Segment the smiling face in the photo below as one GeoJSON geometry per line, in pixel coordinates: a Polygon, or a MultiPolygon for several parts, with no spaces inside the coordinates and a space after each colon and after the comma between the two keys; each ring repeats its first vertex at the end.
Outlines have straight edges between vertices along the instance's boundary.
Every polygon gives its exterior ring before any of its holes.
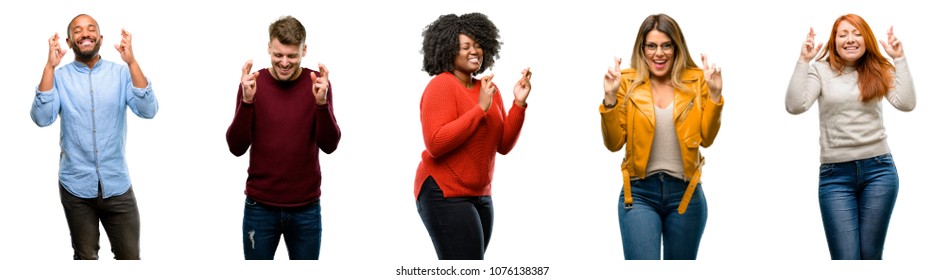
{"type": "Polygon", "coordinates": [[[672,66],[675,58],[675,48],[672,40],[664,33],[656,29],[654,29],[647,33],[643,46],[643,51],[645,56],[645,60],[653,79],[661,80],[670,79],[671,77],[672,66]]]}
{"type": "Polygon", "coordinates": [[[482,64],[483,50],[473,39],[463,34],[459,34],[459,50],[454,60],[454,72],[457,71],[461,72],[466,75],[471,75],[479,70],[482,64]]]}
{"type": "Polygon", "coordinates": [[[272,76],[281,81],[288,81],[295,80],[301,73],[301,68],[300,66],[301,58],[305,56],[307,48],[303,43],[299,45],[290,45],[282,44],[278,39],[274,38],[269,42],[269,53],[271,58],[272,66],[270,69],[272,76]]]}
{"type": "Polygon", "coordinates": [[[844,20],[838,25],[835,40],[836,52],[846,65],[851,66],[855,64],[864,54],[866,51],[866,47],[863,36],[859,30],[848,21],[844,20]]]}
{"type": "Polygon", "coordinates": [[[76,56],[79,60],[86,61],[90,60],[96,57],[101,46],[101,42],[102,36],[100,35],[97,22],[91,17],[87,15],[80,15],[73,20],[70,24],[69,31],[69,35],[67,39],[67,43],[73,50],[76,56]]]}

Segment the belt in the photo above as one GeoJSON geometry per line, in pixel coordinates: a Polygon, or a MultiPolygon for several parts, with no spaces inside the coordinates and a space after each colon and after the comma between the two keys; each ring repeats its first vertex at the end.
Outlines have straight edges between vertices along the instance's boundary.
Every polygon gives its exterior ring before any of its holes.
{"type": "MultiPolygon", "coordinates": [[[[678,207],[677,212],[681,215],[685,213],[692,196],[701,178],[701,168],[705,161],[700,161],[700,163],[689,182],[689,183],[678,207]]],[[[631,193],[630,174],[628,170],[624,167],[623,172],[624,186],[623,184],[624,194],[624,208],[628,209],[632,209],[633,205],[633,199],[631,193]]]]}

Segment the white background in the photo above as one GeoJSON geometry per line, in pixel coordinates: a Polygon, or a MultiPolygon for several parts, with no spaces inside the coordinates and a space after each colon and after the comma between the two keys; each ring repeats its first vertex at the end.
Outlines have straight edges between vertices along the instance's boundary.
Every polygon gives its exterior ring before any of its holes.
{"type": "MultiPolygon", "coordinates": [[[[13,279],[55,275],[114,278],[127,275],[264,277],[395,278],[396,268],[451,266],[486,269],[491,266],[551,266],[549,279],[720,276],[777,278],[809,275],[877,277],[930,274],[943,259],[942,218],[935,210],[942,194],[940,162],[941,116],[934,112],[941,99],[933,66],[942,64],[937,11],[921,1],[782,1],[775,3],[712,1],[608,1],[569,2],[509,1],[410,1],[409,5],[372,1],[245,1],[227,2],[29,1],[7,6],[0,13],[5,57],[0,79],[5,91],[0,105],[2,153],[1,261],[13,279]],[[602,98],[602,76],[617,55],[627,62],[640,21],[652,13],[667,13],[680,23],[694,58],[703,53],[723,68],[725,105],[722,128],[713,146],[703,151],[707,161],[702,178],[710,214],[697,262],[624,262],[616,216],[622,153],[610,153],[602,144],[597,108],[602,98]],[[819,155],[817,108],[796,117],[783,110],[785,90],[807,30],[813,25],[819,42],[826,42],[833,21],[845,12],[862,15],[882,40],[891,24],[902,41],[917,90],[918,108],[905,114],[884,103],[887,135],[900,174],[900,192],[889,230],[883,262],[830,262],[817,200],[819,155]],[[535,75],[525,125],[517,145],[509,155],[497,157],[494,178],[495,228],[485,261],[439,262],[415,208],[412,185],[423,146],[419,118],[419,98],[430,77],[422,71],[421,30],[441,14],[485,12],[499,28],[503,46],[493,72],[507,108],[511,105],[511,87],[522,69],[530,66],[535,75]],[[127,157],[142,219],[142,262],[72,262],[69,235],[57,191],[59,123],[38,129],[28,116],[48,49],[46,40],[56,32],[63,36],[70,19],[82,12],[97,18],[104,36],[103,59],[121,62],[113,47],[123,27],[133,34],[133,49],[159,100],[160,110],[152,121],[129,115],[127,157]],[[336,153],[321,156],[323,227],[321,262],[242,262],[241,223],[248,156],[238,158],[229,154],[224,136],[232,118],[240,70],[246,59],[254,59],[256,69],[270,66],[266,49],[268,25],[282,15],[294,15],[307,27],[309,48],[302,65],[314,69],[320,61],[330,68],[336,116],[343,135],[336,153]]],[[[113,258],[103,231],[101,259],[113,258]]],[[[281,246],[276,260],[288,259],[281,246]]],[[[62,64],[73,61],[71,49],[62,64]]]]}

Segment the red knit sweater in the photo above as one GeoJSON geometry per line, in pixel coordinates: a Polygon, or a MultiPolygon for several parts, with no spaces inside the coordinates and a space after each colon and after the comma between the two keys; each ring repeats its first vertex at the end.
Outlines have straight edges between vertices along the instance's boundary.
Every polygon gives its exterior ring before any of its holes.
{"type": "Polygon", "coordinates": [[[340,131],[333,114],[331,86],[327,93],[328,103],[324,106],[317,106],[312,91],[313,82],[309,74],[312,70],[303,68],[300,77],[293,81],[279,81],[273,78],[267,69],[261,69],[256,81],[257,87],[254,104],[242,103],[242,86],[238,91],[235,117],[227,132],[226,137],[231,153],[241,157],[251,145],[248,173],[245,194],[260,203],[278,207],[295,207],[312,203],[320,197],[320,188],[321,176],[318,158],[320,149],[326,153],[332,153],[336,148],[340,138],[340,131]]]}
{"type": "Polygon", "coordinates": [[[452,73],[445,72],[438,75],[431,80],[424,91],[420,105],[420,113],[425,149],[422,153],[416,176],[414,193],[416,198],[423,182],[428,176],[432,176],[442,190],[445,197],[478,196],[491,196],[491,186],[496,152],[506,154],[514,147],[521,130],[525,115],[525,108],[513,104],[507,116],[499,90],[495,91],[489,111],[485,112],[477,105],[481,82],[477,79],[473,88],[467,90],[452,73]]]}

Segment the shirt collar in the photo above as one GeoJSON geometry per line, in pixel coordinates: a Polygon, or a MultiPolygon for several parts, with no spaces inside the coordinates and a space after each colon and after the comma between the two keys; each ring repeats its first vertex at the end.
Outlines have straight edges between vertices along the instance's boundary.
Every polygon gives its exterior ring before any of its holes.
{"type": "Polygon", "coordinates": [[[92,72],[96,71],[101,68],[102,65],[104,60],[100,57],[97,62],[93,65],[92,69],[89,68],[86,63],[75,60],[72,63],[73,67],[79,72],[84,73],[92,72]]]}

